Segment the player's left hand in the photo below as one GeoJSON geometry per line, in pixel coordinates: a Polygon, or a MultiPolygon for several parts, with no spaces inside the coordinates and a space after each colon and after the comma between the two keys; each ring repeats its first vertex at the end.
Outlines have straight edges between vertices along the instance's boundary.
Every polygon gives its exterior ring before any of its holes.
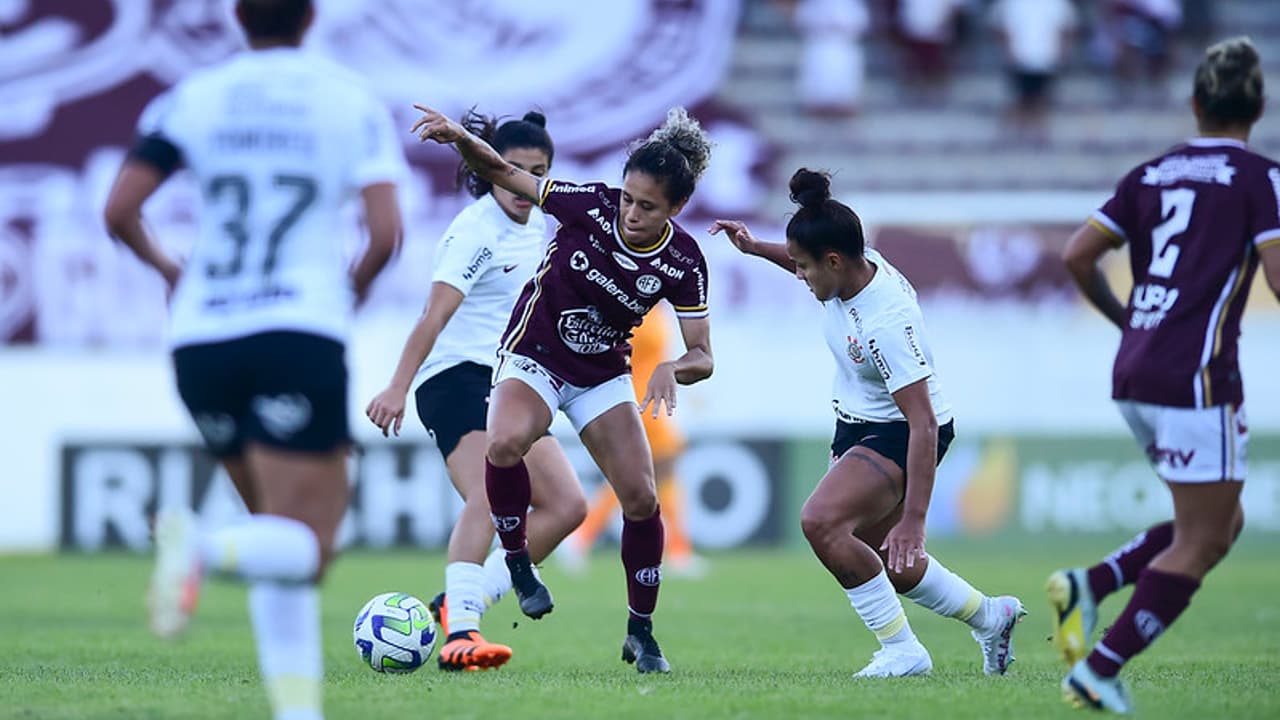
{"type": "Polygon", "coordinates": [[[924,519],[905,515],[887,534],[879,550],[887,551],[887,567],[891,572],[902,573],[905,568],[913,568],[916,560],[925,558],[925,544],[926,532],[924,519]]]}
{"type": "Polygon", "coordinates": [[[676,405],[677,384],[674,367],[670,362],[658,363],[649,380],[645,395],[640,406],[640,413],[644,414],[652,403],[652,417],[657,418],[662,404],[666,403],[666,415],[673,415],[676,405]]]}
{"type": "Polygon", "coordinates": [[[411,126],[411,132],[417,134],[422,142],[430,140],[443,144],[448,144],[457,142],[465,137],[467,133],[466,129],[443,114],[435,110],[417,103],[412,106],[424,114],[411,126]]]}

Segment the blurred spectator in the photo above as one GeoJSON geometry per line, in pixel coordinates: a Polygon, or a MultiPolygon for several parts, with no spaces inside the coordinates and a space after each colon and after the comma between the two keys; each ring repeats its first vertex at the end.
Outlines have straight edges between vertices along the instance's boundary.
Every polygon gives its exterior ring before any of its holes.
{"type": "Polygon", "coordinates": [[[969,4],[967,0],[893,0],[895,27],[904,49],[906,78],[914,87],[918,83],[923,83],[926,90],[937,87],[946,77],[947,53],[955,38],[956,24],[962,10],[969,4]]]}
{"type": "Polygon", "coordinates": [[[1180,0],[1110,0],[1110,34],[1116,49],[1116,71],[1122,79],[1163,79],[1171,64],[1174,34],[1182,24],[1182,9],[1180,0]]]}
{"type": "Polygon", "coordinates": [[[846,115],[855,112],[861,99],[865,75],[865,54],[862,40],[871,23],[865,0],[797,0],[792,18],[802,37],[802,46],[797,78],[797,92],[801,106],[809,112],[824,115],[846,115]]]}
{"type": "Polygon", "coordinates": [[[997,0],[992,9],[992,23],[1005,48],[1009,74],[1015,98],[1010,117],[1015,136],[1021,139],[1045,141],[1045,121],[1055,77],[1066,56],[1077,21],[1076,9],[1070,0],[997,0]]]}

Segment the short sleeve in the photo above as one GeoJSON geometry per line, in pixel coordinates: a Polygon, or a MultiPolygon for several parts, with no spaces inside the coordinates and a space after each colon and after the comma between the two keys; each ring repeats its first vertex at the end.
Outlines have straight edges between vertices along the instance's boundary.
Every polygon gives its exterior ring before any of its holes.
{"type": "Polygon", "coordinates": [[[667,298],[679,318],[697,318],[706,317],[709,313],[709,309],[707,297],[708,275],[705,259],[699,252],[696,261],[684,275],[667,298]]]}
{"type": "Polygon", "coordinates": [[[1088,222],[1108,236],[1116,248],[1130,242],[1131,233],[1130,229],[1137,226],[1136,207],[1133,196],[1135,180],[1132,172],[1119,182],[1112,197],[1104,203],[1102,207],[1094,212],[1088,222]]]}
{"type": "Polygon", "coordinates": [[[1270,165],[1267,169],[1265,181],[1252,183],[1249,189],[1251,197],[1250,205],[1252,216],[1249,220],[1253,245],[1259,249],[1280,244],[1280,166],[1270,165]]]}
{"type": "Polygon", "coordinates": [[[137,124],[137,138],[129,153],[129,159],[150,165],[167,176],[184,163],[180,135],[183,124],[175,118],[178,110],[178,88],[173,88],[153,98],[144,109],[137,124]]]}
{"type": "Polygon", "coordinates": [[[489,240],[497,235],[490,233],[485,233],[468,219],[461,216],[453,221],[447,229],[437,248],[432,281],[445,283],[459,290],[464,296],[468,294],[481,276],[494,260],[494,252],[489,240]]]}
{"type": "Polygon", "coordinates": [[[920,345],[919,330],[905,318],[885,323],[865,333],[867,351],[874,365],[882,377],[889,392],[894,393],[909,385],[932,375],[934,371],[920,345]]]}
{"type": "Polygon", "coordinates": [[[539,205],[543,211],[555,217],[563,225],[582,225],[590,210],[594,210],[599,213],[600,199],[608,192],[608,187],[601,183],[592,183],[581,185],[548,178],[542,180],[539,192],[539,205]]]}
{"type": "Polygon", "coordinates": [[[401,183],[407,179],[408,171],[402,148],[395,132],[392,120],[386,108],[372,96],[366,96],[360,111],[356,155],[352,171],[352,183],[359,188],[381,183],[401,183]]]}

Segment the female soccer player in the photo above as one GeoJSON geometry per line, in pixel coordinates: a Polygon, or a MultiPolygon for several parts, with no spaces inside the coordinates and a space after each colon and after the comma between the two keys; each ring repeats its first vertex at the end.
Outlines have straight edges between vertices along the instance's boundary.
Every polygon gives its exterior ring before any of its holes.
{"type": "MultiPolygon", "coordinates": [[[[405,411],[406,396],[416,375],[421,383],[415,393],[419,418],[434,438],[447,463],[450,479],[466,503],[450,537],[444,597],[432,602],[449,638],[438,654],[438,666],[449,671],[500,666],[512,657],[510,647],[487,642],[479,633],[479,623],[488,603],[495,602],[512,586],[501,549],[485,559],[494,535],[484,483],[485,421],[498,342],[518,296],[541,259],[546,239],[545,217],[531,202],[473,175],[467,175],[468,190],[478,199],[452,221],[438,247],[428,303],[406,342],[390,384],[370,402],[365,414],[385,433],[399,434],[405,411]]],[[[576,474],[555,438],[545,434],[534,442],[527,456],[532,481],[534,513],[530,515],[529,545],[532,561],[541,562],[586,516],[586,501],[576,474]]],[[[523,118],[498,125],[491,119],[472,113],[462,122],[513,166],[540,178],[548,173],[555,151],[542,114],[530,111],[523,118]]]]}
{"type": "MultiPolygon", "coordinates": [[[[706,571],[706,561],[694,552],[685,524],[683,493],[676,472],[676,464],[685,446],[685,439],[672,418],[666,415],[643,414],[641,419],[652,452],[659,502],[663,510],[665,543],[664,564],[667,572],[686,577],[699,577],[706,571]]],[[[633,378],[638,382],[647,382],[657,365],[670,357],[671,333],[668,313],[659,308],[647,316],[642,324],[634,329],[630,341],[632,347],[631,368],[633,378]]],[[[572,567],[584,568],[589,553],[608,523],[612,520],[618,508],[618,499],[609,486],[601,485],[591,500],[586,517],[580,526],[566,539],[559,552],[572,567]]],[[[637,386],[636,401],[644,401],[637,386]]]]}
{"type": "Polygon", "coordinates": [[[1127,714],[1133,705],[1117,674],[1126,662],[1149,646],[1185,609],[1207,573],[1225,556],[1244,524],[1239,498],[1246,471],[1247,432],[1237,351],[1240,322],[1252,279],[1260,259],[1270,288],[1280,295],[1280,165],[1244,145],[1264,108],[1263,79],[1257,52],[1248,38],[1234,38],[1210,47],[1195,72],[1192,105],[1200,135],[1131,171],[1118,184],[1113,196],[1074,234],[1063,253],[1067,267],[1088,300],[1123,332],[1114,364],[1112,395],[1137,441],[1172,494],[1174,521],[1153,526],[1094,567],[1059,570],[1048,579],[1047,593],[1056,612],[1054,642],[1072,668],[1061,684],[1065,697],[1073,703],[1127,714]],[[1108,250],[1128,243],[1134,287],[1126,308],[1114,294],[1097,264],[1108,250]],[[1096,624],[1097,602],[1131,582],[1137,587],[1122,613],[1087,658],[1084,651],[1096,624]]]}
{"type": "Polygon", "coordinates": [[[417,106],[424,114],[412,126],[422,139],[454,144],[475,174],[537,204],[561,223],[535,275],[523,290],[504,335],[487,424],[486,485],[491,511],[523,613],[536,619],[553,610],[552,595],[532,571],[525,525],[531,490],[525,455],[549,427],[554,411],[563,410],[619,497],[624,516],[621,554],[627,577],[630,616],[622,656],[642,673],[671,670],[653,636],[651,618],[658,596],[663,539],[650,452],[637,409],[627,362],[629,332],[658,301],[668,299],[676,310],[687,351],[678,359],[661,364],[650,380],[640,410],[674,412],[677,386],[708,378],[713,369],[706,304],[707,271],[698,243],[671,220],[683,209],[707,163],[710,145],[699,125],[680,108],[670,110],[664,125],[630,150],[620,189],[597,183],[579,185],[537,177],[511,165],[488,145],[457,123],[427,107],[417,106]]]}
{"type": "Polygon", "coordinates": [[[897,592],[937,613],[967,622],[982,650],[984,673],[1003,675],[1013,660],[1012,631],[1025,612],[1017,597],[987,597],[924,552],[925,528],[936,468],[953,437],[951,409],[941,392],[914,287],[877,252],[865,247],[861,221],[851,208],[831,198],[827,174],[800,168],[790,180],[791,199],[800,206],[787,225],[785,245],[758,241],[740,221],[717,220],[710,229],[713,234],[723,231],[740,251],[767,259],[802,279],[825,308],[825,337],[837,364],[833,403],[837,419],[830,467],[802,508],[801,527],[814,552],[841,585],[855,610],[883,646],[855,677],[895,677],[925,674],[932,670],[932,658],[910,629],[897,592]]]}
{"type": "Polygon", "coordinates": [[[358,77],[299,48],[314,15],[311,0],[239,0],[235,10],[252,50],[194,75],[151,103],[139,123],[142,136],[117,177],[103,212],[109,231],[162,274],[172,291],[171,339],[178,390],[211,452],[218,457],[253,514],[236,525],[210,533],[198,530],[188,512],[163,511],[156,524],[157,561],[148,598],[152,630],[165,637],[186,627],[205,573],[246,581],[260,664],[276,719],[311,720],[321,717],[322,656],[316,583],[335,553],[334,536],[347,506],[347,373],[343,356],[353,300],[363,296],[400,243],[401,223],[394,182],[407,175],[403,155],[386,110],[358,77]],[[179,165],[186,165],[201,186],[205,203],[195,244],[184,267],[167,256],[146,229],[139,214],[144,203],[179,165]],[[350,273],[334,228],[340,224],[339,208],[357,194],[362,198],[371,242],[350,273]]]}

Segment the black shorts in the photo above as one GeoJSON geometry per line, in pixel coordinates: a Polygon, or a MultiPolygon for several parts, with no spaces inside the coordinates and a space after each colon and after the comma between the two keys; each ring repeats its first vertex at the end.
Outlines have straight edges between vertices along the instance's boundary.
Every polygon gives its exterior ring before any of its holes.
{"type": "MultiPolygon", "coordinates": [[[[905,471],[907,464],[907,450],[909,434],[909,425],[906,421],[875,423],[850,423],[838,420],[831,448],[833,463],[854,446],[866,447],[888,458],[905,471]]],[[[937,463],[941,462],[954,436],[954,421],[951,420],[938,428],[937,455],[937,463]]]]}
{"type": "Polygon", "coordinates": [[[486,429],[486,419],[493,371],[491,367],[472,362],[464,362],[447,369],[423,382],[414,393],[419,418],[429,434],[433,437],[442,455],[447,459],[467,433],[486,429]]]}
{"type": "Polygon", "coordinates": [[[221,458],[241,455],[247,441],[275,448],[310,453],[328,452],[350,442],[348,421],[347,374],[344,345],[336,340],[303,332],[271,331],[220,342],[182,346],[172,352],[179,393],[212,454],[221,458]]]}

